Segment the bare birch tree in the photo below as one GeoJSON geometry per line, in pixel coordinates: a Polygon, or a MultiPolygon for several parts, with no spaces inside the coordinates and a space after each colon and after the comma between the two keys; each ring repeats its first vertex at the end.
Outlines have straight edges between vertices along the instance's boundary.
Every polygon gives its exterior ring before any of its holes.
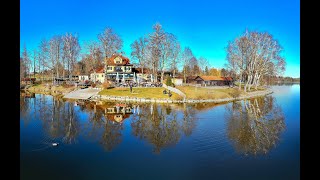
{"type": "Polygon", "coordinates": [[[209,65],[209,61],[204,57],[201,56],[198,61],[200,69],[201,69],[201,74],[204,75],[205,75],[206,71],[205,73],[206,66],[207,68],[211,65],[209,65]]]}
{"type": "Polygon", "coordinates": [[[105,28],[103,32],[99,34],[98,35],[98,39],[100,40],[105,57],[109,58],[115,53],[121,49],[123,45],[123,42],[121,38],[114,32],[112,28],[108,27],[106,28],[105,28]]]}
{"type": "MultiPolygon", "coordinates": [[[[111,57],[111,56],[122,48],[123,44],[123,42],[121,38],[114,32],[112,28],[108,27],[106,27],[102,33],[98,34],[98,39],[100,40],[104,54],[105,58],[105,69],[107,68],[108,64],[108,63],[107,59],[111,57]]],[[[106,81],[107,79],[107,75],[105,75],[106,81]]]]}
{"type": "Polygon", "coordinates": [[[193,75],[198,76],[200,73],[200,69],[197,58],[193,56],[190,60],[189,63],[189,68],[190,70],[188,74],[186,75],[193,75]]]}
{"type": "Polygon", "coordinates": [[[177,40],[176,36],[170,33],[165,33],[165,35],[162,43],[161,44],[161,56],[159,66],[161,73],[161,80],[162,82],[164,78],[164,74],[165,68],[167,68],[170,64],[170,62],[174,55],[175,46],[177,42],[177,40]]]}
{"type": "Polygon", "coordinates": [[[139,39],[134,41],[131,45],[131,51],[132,49],[131,56],[133,59],[138,59],[138,63],[141,68],[142,72],[143,75],[144,71],[144,69],[147,65],[147,53],[148,49],[147,48],[149,39],[148,41],[148,39],[144,37],[140,37],[139,39]]]}
{"type": "MultiPolygon", "coordinates": [[[[101,49],[97,43],[96,42],[92,42],[87,45],[87,48],[90,54],[89,54],[86,65],[91,68],[89,69],[92,70],[94,74],[94,77],[96,77],[96,68],[100,67],[102,65],[103,53],[101,49]]],[[[94,78],[94,83],[96,80],[96,78],[94,78]]]]}
{"type": "Polygon", "coordinates": [[[70,33],[65,33],[67,34],[62,37],[63,41],[63,53],[66,59],[68,70],[69,80],[70,80],[72,76],[72,72],[74,67],[80,51],[80,47],[78,37],[77,35],[74,35],[70,33]]]}
{"type": "Polygon", "coordinates": [[[183,71],[184,79],[185,84],[186,82],[186,77],[190,72],[190,61],[194,56],[190,48],[189,47],[185,47],[183,52],[182,55],[183,71]]]}
{"type": "Polygon", "coordinates": [[[56,74],[56,78],[59,78],[60,76],[59,71],[59,67],[61,67],[62,63],[62,54],[63,44],[62,37],[59,35],[52,37],[52,39],[50,41],[50,53],[52,57],[52,63],[54,70],[56,74]]]}
{"type": "Polygon", "coordinates": [[[41,66],[42,68],[42,72],[41,74],[42,76],[41,80],[43,83],[44,77],[45,68],[49,58],[49,44],[47,40],[46,39],[42,39],[39,45],[39,71],[41,71],[41,66]]]}
{"type": "Polygon", "coordinates": [[[162,55],[161,46],[163,42],[165,37],[165,33],[162,28],[161,24],[157,23],[153,26],[154,33],[153,31],[153,33],[149,35],[150,40],[149,47],[151,54],[151,68],[153,76],[156,80],[157,82],[157,72],[159,67],[160,61],[162,55]]]}
{"type": "Polygon", "coordinates": [[[170,68],[173,73],[173,77],[175,77],[176,73],[176,69],[177,70],[179,65],[181,62],[180,63],[181,54],[181,50],[180,43],[178,42],[174,43],[173,46],[172,57],[170,63],[170,68]]]}
{"type": "Polygon", "coordinates": [[[24,78],[25,70],[25,65],[22,57],[20,57],[20,81],[21,83],[21,79],[24,78]]]}
{"type": "Polygon", "coordinates": [[[39,58],[38,57],[38,53],[36,49],[34,49],[33,52],[33,68],[34,78],[37,78],[35,77],[36,69],[36,62],[37,62],[39,58]]]}
{"type": "Polygon", "coordinates": [[[24,71],[24,75],[22,76],[27,77],[27,75],[30,79],[31,66],[31,62],[28,51],[25,44],[24,45],[24,46],[22,54],[22,58],[24,71]]]}
{"type": "Polygon", "coordinates": [[[227,54],[228,65],[230,69],[240,74],[239,79],[240,80],[239,89],[241,89],[241,84],[242,80],[245,80],[244,91],[250,90],[253,84],[257,90],[261,77],[273,74],[280,74],[284,72],[286,63],[284,58],[280,54],[282,49],[278,42],[273,39],[272,35],[266,32],[255,32],[257,31],[249,32],[247,29],[244,34],[233,42],[229,43],[227,50],[228,56],[227,54]]]}

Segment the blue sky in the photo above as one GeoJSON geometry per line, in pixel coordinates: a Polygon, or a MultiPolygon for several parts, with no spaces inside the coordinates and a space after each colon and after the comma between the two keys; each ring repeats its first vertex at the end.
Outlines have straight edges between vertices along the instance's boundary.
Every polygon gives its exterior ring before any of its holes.
{"type": "Polygon", "coordinates": [[[37,47],[42,38],[48,39],[54,35],[70,32],[78,34],[81,46],[84,42],[97,40],[97,34],[101,32],[106,27],[112,27],[117,34],[122,38],[124,42],[123,50],[128,56],[131,53],[130,44],[136,39],[148,33],[152,32],[152,25],[159,22],[167,32],[173,33],[177,36],[183,47],[189,46],[196,57],[202,56],[207,58],[212,66],[222,68],[226,62],[226,48],[228,41],[232,41],[236,37],[243,33],[246,28],[250,30],[267,31],[272,34],[284,48],[283,54],[287,61],[287,69],[284,75],[294,77],[300,77],[300,1],[296,0],[233,0],[215,1],[195,0],[191,1],[173,0],[152,1],[140,0],[130,1],[124,0],[118,1],[89,0],[91,1],[73,0],[56,0],[52,1],[36,0],[20,0],[20,50],[25,43],[28,50],[32,50],[37,47]]]}

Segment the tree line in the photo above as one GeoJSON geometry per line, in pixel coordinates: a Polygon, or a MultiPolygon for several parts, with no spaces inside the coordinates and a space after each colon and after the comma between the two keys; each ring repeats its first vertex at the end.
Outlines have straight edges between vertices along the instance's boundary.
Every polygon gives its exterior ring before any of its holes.
{"type": "MultiPolygon", "coordinates": [[[[136,67],[140,67],[143,74],[146,68],[150,70],[153,77],[157,77],[159,71],[161,74],[161,81],[163,81],[165,71],[171,71],[174,77],[177,75],[182,76],[185,83],[188,76],[204,75],[225,76],[229,76],[239,80],[239,89],[243,87],[245,91],[249,90],[253,87],[257,88],[260,83],[267,77],[280,75],[284,72],[286,63],[284,58],[280,55],[282,48],[278,42],[273,36],[266,32],[249,31],[247,30],[239,37],[228,43],[227,49],[226,68],[218,69],[211,67],[208,60],[201,55],[198,59],[188,46],[182,48],[176,35],[166,31],[159,22],[152,26],[153,31],[137,39],[130,45],[131,49],[131,57],[136,67]]],[[[119,35],[115,33],[112,28],[106,27],[102,32],[97,35],[97,39],[84,43],[85,53],[80,54],[81,47],[80,46],[78,34],[67,33],[64,35],[56,35],[48,40],[44,39],[39,43],[38,48],[34,49],[32,53],[28,52],[25,45],[22,52],[20,60],[20,77],[30,76],[30,72],[49,73],[52,78],[66,77],[70,77],[75,74],[84,74],[95,73],[96,68],[108,65],[104,58],[109,58],[115,53],[126,54],[121,51],[123,45],[123,41],[119,35]]]]}

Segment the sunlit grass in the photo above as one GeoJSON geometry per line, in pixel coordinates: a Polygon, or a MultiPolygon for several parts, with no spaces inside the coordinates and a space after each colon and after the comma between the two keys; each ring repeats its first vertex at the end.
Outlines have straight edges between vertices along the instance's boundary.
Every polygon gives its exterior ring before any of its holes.
{"type": "Polygon", "coordinates": [[[242,94],[241,95],[247,94],[243,92],[242,91],[238,92],[238,90],[234,88],[215,89],[206,88],[202,87],[184,86],[177,86],[178,89],[185,93],[188,99],[218,99],[229,98],[233,97],[234,94],[238,93],[242,94]]]}
{"type": "MultiPolygon", "coordinates": [[[[135,88],[134,86],[132,94],[130,91],[130,88],[117,88],[105,89],[99,92],[100,95],[119,96],[125,96],[132,97],[156,99],[169,99],[169,98],[168,94],[163,94],[163,90],[164,92],[165,88],[135,88]]],[[[172,95],[170,99],[174,100],[183,99],[177,94],[172,92],[172,95]]]]}
{"type": "Polygon", "coordinates": [[[36,84],[29,88],[28,91],[29,91],[37,93],[42,92],[49,91],[53,92],[53,91],[62,93],[66,93],[70,92],[76,88],[73,86],[68,87],[60,86],[52,86],[51,89],[48,88],[45,83],[43,84],[36,84]]]}

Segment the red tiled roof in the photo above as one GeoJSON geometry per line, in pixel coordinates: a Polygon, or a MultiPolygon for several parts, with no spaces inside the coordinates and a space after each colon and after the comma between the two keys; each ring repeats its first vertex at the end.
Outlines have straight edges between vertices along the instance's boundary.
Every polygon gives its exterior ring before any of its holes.
{"type": "Polygon", "coordinates": [[[228,81],[232,81],[233,80],[232,77],[223,77],[224,79],[228,81]]]}
{"type": "Polygon", "coordinates": [[[131,65],[130,62],[129,58],[126,57],[122,55],[118,54],[116,54],[112,55],[107,61],[107,64],[110,65],[131,65]],[[114,61],[115,58],[118,57],[119,55],[122,60],[122,63],[120,64],[115,64],[114,61]]]}
{"type": "MultiPolygon", "coordinates": [[[[102,66],[100,67],[95,69],[95,72],[98,73],[104,73],[104,67],[102,66]]],[[[93,73],[93,70],[89,71],[92,73],[93,73]]]]}

